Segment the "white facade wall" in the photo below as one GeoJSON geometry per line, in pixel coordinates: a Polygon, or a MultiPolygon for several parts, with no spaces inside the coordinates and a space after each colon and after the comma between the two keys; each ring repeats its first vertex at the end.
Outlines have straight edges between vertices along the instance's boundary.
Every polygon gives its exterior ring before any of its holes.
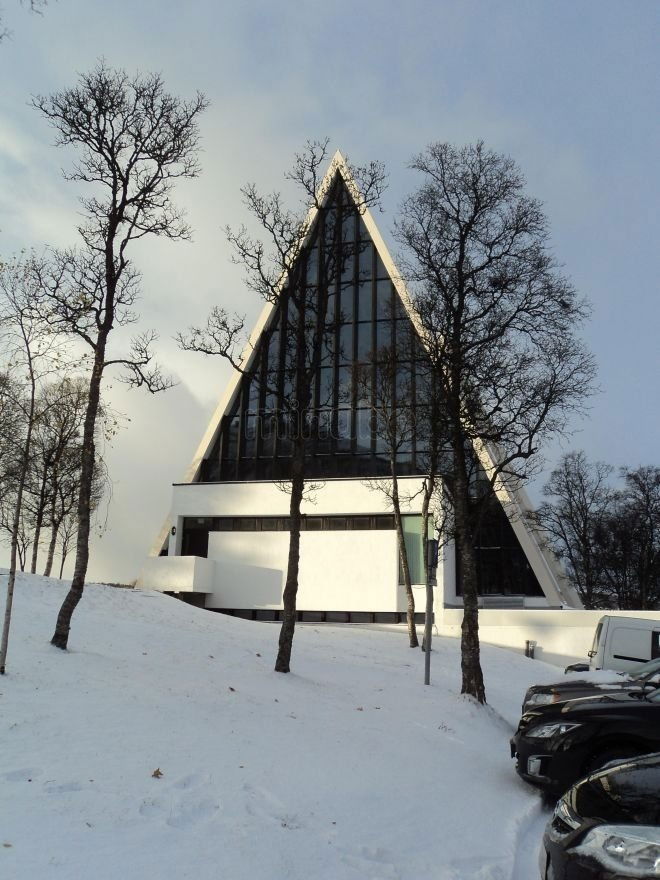
{"type": "MultiPolygon", "coordinates": [[[[404,589],[398,585],[398,553],[396,531],[374,530],[302,532],[299,583],[297,605],[300,610],[404,611],[406,606],[404,589]]],[[[214,573],[206,603],[207,608],[243,608],[280,609],[288,556],[289,532],[210,532],[207,559],[214,564],[214,573]]],[[[187,484],[174,486],[172,520],[177,530],[170,536],[169,555],[152,561],[166,570],[168,561],[180,553],[184,517],[237,516],[289,516],[290,497],[271,482],[187,484]]],[[[391,513],[386,496],[360,481],[335,479],[327,481],[302,503],[302,513],[310,515],[350,515],[391,513]]],[[[399,479],[403,513],[421,513],[421,495],[406,503],[405,497],[415,495],[422,487],[421,477],[399,479]]],[[[423,589],[415,590],[418,603],[423,603],[423,589]]],[[[159,588],[142,578],[144,585],[159,588]]],[[[166,580],[166,575],[160,575],[159,582],[166,580]]]]}
{"type": "Polygon", "coordinates": [[[215,577],[215,563],[211,560],[199,557],[185,556],[169,556],[167,557],[150,557],[145,562],[136,583],[136,588],[180,592],[211,592],[214,587],[215,577]]]}

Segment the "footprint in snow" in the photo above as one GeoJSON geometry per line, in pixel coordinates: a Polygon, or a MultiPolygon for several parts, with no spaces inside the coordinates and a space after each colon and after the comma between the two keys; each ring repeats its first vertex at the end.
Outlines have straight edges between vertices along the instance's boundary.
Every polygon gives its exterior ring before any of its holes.
{"type": "Polygon", "coordinates": [[[44,783],[44,790],[50,794],[61,794],[80,791],[84,788],[80,782],[70,782],[68,783],[44,783]]]}

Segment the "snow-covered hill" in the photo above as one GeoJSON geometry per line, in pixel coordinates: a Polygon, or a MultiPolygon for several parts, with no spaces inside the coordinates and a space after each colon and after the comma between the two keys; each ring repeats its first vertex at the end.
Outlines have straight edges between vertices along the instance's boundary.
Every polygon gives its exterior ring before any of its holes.
{"type": "Polygon", "coordinates": [[[423,687],[423,653],[408,648],[404,632],[306,625],[296,629],[291,675],[273,673],[278,626],[235,619],[192,608],[160,594],[89,585],[74,617],[69,653],[48,645],[65,586],[56,580],[19,576],[6,676],[0,682],[0,876],[11,880],[361,880],[381,878],[452,880],[509,880],[520,830],[541,810],[538,795],[516,778],[507,741],[519,713],[522,692],[530,682],[557,677],[557,669],[498,649],[483,649],[488,709],[460,696],[458,642],[435,639],[431,687],[423,687]]]}

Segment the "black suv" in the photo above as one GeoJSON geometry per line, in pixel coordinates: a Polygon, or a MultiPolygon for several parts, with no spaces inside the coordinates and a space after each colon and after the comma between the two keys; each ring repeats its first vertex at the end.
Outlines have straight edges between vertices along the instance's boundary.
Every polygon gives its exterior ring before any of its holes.
{"type": "Polygon", "coordinates": [[[601,767],[609,761],[660,751],[660,686],[651,691],[625,691],[619,694],[606,694],[537,707],[522,716],[517,731],[511,741],[511,755],[517,759],[516,770],[525,780],[555,792],[562,792],[583,775],[601,767]]]}
{"type": "Polygon", "coordinates": [[[657,878],[660,874],[660,752],[604,769],[585,778],[572,787],[560,800],[546,829],[540,854],[539,864],[542,880],[631,880],[635,878],[657,878]]]}

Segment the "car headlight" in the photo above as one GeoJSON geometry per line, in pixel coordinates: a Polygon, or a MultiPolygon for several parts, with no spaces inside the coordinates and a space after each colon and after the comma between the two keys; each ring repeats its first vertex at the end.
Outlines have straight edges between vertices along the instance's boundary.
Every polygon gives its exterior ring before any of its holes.
{"type": "Polygon", "coordinates": [[[549,704],[555,702],[557,695],[553,693],[541,693],[533,693],[525,702],[525,706],[549,704]]]}
{"type": "Polygon", "coordinates": [[[576,814],[565,797],[559,800],[554,809],[553,814],[547,829],[550,835],[555,839],[560,839],[577,830],[582,823],[582,819],[576,814]]]}
{"type": "Polygon", "coordinates": [[[571,723],[555,721],[538,725],[527,730],[524,735],[528,738],[535,739],[546,739],[556,735],[563,735],[572,730],[581,726],[581,723],[571,723]]]}
{"type": "Polygon", "coordinates": [[[617,872],[625,870],[626,876],[639,877],[660,876],[660,828],[650,826],[602,825],[589,831],[579,846],[575,848],[574,852],[592,857],[607,870],[617,872]]]}

